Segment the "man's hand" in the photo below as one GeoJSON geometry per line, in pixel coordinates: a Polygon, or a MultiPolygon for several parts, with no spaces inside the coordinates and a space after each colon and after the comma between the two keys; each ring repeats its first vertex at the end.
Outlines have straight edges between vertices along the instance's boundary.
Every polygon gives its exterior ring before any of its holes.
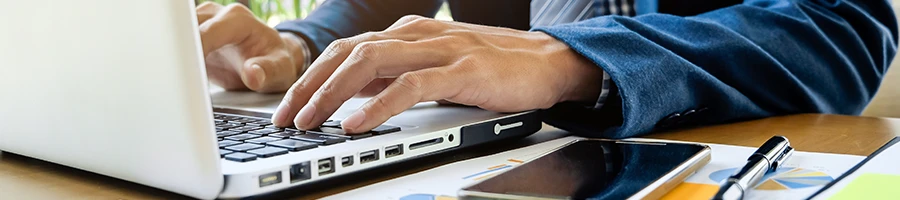
{"type": "Polygon", "coordinates": [[[206,57],[207,74],[212,82],[228,90],[244,90],[248,89],[260,92],[283,92],[289,88],[302,72],[303,58],[299,40],[296,36],[289,34],[280,34],[276,31],[255,18],[247,8],[239,4],[224,6],[215,3],[207,2],[197,7],[198,20],[200,24],[199,28],[203,46],[203,52],[206,57]]]}
{"type": "Polygon", "coordinates": [[[375,127],[419,102],[443,100],[500,112],[511,112],[547,108],[561,101],[594,101],[598,97],[602,76],[601,69],[576,53],[565,44],[542,32],[529,32],[509,29],[435,20],[416,16],[406,16],[382,32],[371,32],[333,42],[291,88],[273,116],[273,123],[279,126],[288,126],[292,123],[302,129],[311,129],[322,123],[340,107],[344,102],[358,93],[362,95],[375,95],[355,113],[343,120],[342,125],[346,131],[354,133],[363,132],[375,127]]]}

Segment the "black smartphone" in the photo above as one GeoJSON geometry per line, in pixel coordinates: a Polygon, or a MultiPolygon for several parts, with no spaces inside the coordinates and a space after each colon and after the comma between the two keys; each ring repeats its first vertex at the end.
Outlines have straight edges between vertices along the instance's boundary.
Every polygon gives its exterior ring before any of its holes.
{"type": "Polygon", "coordinates": [[[682,182],[691,174],[709,162],[711,150],[708,146],[699,144],[625,141],[594,139],[583,139],[571,142],[551,152],[496,176],[462,189],[459,193],[460,199],[657,199],[682,182]]]}

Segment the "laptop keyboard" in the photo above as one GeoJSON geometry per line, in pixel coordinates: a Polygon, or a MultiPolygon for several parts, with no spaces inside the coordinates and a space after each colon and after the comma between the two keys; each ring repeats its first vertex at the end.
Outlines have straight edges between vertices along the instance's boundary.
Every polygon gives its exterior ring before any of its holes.
{"type": "Polygon", "coordinates": [[[387,134],[401,131],[400,127],[385,125],[381,125],[366,133],[350,135],[343,131],[340,126],[340,120],[328,120],[315,130],[300,130],[293,128],[282,128],[276,127],[267,119],[226,114],[215,113],[214,117],[220,156],[227,160],[239,162],[249,162],[263,158],[267,158],[312,149],[320,146],[337,144],[351,140],[357,140],[379,135],[387,134]]]}

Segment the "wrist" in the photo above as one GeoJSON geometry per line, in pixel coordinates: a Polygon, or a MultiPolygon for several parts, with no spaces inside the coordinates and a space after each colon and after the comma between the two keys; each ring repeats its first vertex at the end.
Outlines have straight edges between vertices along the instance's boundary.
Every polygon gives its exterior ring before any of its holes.
{"type": "Polygon", "coordinates": [[[297,71],[297,77],[300,77],[309,67],[311,63],[311,53],[305,41],[294,33],[286,32],[280,32],[280,36],[292,58],[294,62],[294,66],[297,71]]]}
{"type": "Polygon", "coordinates": [[[603,73],[602,69],[564,43],[549,35],[542,33],[547,38],[545,44],[552,48],[552,52],[548,58],[552,67],[557,67],[561,73],[560,76],[563,80],[561,93],[557,103],[569,101],[584,102],[592,102],[596,101],[601,91],[603,77],[603,73]]]}

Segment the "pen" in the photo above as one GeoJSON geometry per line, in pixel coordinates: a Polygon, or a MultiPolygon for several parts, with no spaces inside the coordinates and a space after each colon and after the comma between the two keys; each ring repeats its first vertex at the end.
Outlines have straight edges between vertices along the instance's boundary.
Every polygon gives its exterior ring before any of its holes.
{"type": "Polygon", "coordinates": [[[791,146],[787,138],[783,136],[774,136],[767,141],[755,152],[749,157],[746,164],[723,182],[720,188],[716,194],[712,199],[717,200],[743,199],[748,190],[754,185],[757,184],[766,173],[774,171],[784,163],[792,154],[794,150],[791,146]]]}

